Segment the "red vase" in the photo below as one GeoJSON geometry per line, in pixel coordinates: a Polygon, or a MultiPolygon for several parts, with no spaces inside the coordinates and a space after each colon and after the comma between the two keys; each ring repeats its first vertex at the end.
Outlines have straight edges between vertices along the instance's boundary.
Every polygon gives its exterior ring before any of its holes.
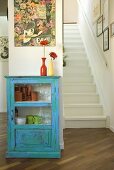
{"type": "Polygon", "coordinates": [[[47,76],[47,68],[45,64],[45,62],[46,58],[44,58],[46,57],[42,58],[42,65],[40,69],[40,75],[43,76],[47,76]]]}

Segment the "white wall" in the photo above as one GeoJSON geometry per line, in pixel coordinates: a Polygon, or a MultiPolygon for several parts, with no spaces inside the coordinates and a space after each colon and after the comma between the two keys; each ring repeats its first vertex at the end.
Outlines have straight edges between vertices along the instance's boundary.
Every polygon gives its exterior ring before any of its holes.
{"type": "MultiPolygon", "coordinates": [[[[83,7],[89,22],[90,26],[91,27],[94,34],[99,47],[100,47],[101,50],[104,56],[104,59],[102,60],[107,61],[107,63],[109,66],[110,68],[110,59],[109,54],[110,56],[110,51],[109,50],[104,52],[103,51],[103,34],[98,37],[96,35],[96,23],[97,22],[93,21],[93,11],[92,13],[93,1],[95,0],[90,0],[82,1],[84,0],[79,0],[81,3],[83,7]]],[[[101,6],[102,11],[101,9],[101,16],[103,13],[103,4],[104,0],[102,2],[102,8],[101,6]]]]}
{"type": "MultiPolygon", "coordinates": [[[[112,130],[114,131],[114,37],[111,37],[110,40],[110,50],[111,48],[110,53],[111,54],[110,57],[111,68],[112,78],[112,90],[111,88],[112,92],[112,109],[111,118],[110,125],[112,130]]],[[[114,0],[110,0],[109,3],[110,1],[110,23],[114,22],[114,0]]]]}
{"type": "MultiPolygon", "coordinates": [[[[9,49],[9,58],[10,56],[9,65],[9,75],[37,75],[35,76],[40,75],[40,72],[41,58],[43,55],[43,48],[41,47],[14,47],[14,0],[9,0],[9,9],[11,9],[13,10],[9,10],[9,49]]],[[[63,75],[62,58],[62,0],[57,0],[56,3],[56,45],[57,46],[53,47],[46,48],[46,52],[47,64],[48,66],[48,61],[50,57],[49,58],[49,53],[50,51],[54,51],[58,54],[58,58],[54,61],[55,63],[55,75],[63,75]]]]}
{"type": "Polygon", "coordinates": [[[64,23],[71,23],[78,22],[78,5],[77,0],[63,0],[64,4],[64,23]]]}
{"type": "MultiPolygon", "coordinates": [[[[114,67],[114,58],[113,60],[114,55],[114,51],[112,47],[113,47],[114,43],[114,38],[112,39],[111,40],[110,50],[103,52],[103,35],[99,36],[101,37],[96,37],[96,25],[97,24],[93,23],[92,16],[92,1],[90,0],[82,1],[84,0],[79,0],[81,3],[82,8],[83,6],[83,10],[80,7],[80,20],[79,18],[80,24],[80,28],[82,35],[86,48],[88,55],[92,68],[93,73],[95,77],[95,80],[98,88],[99,94],[100,92],[101,101],[104,106],[105,110],[105,114],[110,117],[111,122],[111,126],[113,126],[114,128],[114,109],[112,100],[112,98],[114,102],[114,67]],[[82,11],[85,11],[85,12],[87,19],[85,23],[85,20],[83,14],[82,16],[82,11]],[[92,32],[90,31],[91,29],[92,31],[92,32]],[[107,62],[107,67],[106,65],[107,62]]],[[[110,14],[109,25],[110,27],[110,20],[114,21],[114,11],[113,13],[114,5],[114,1],[112,0],[111,0],[109,6],[109,10],[110,14]]]]}
{"type": "MultiPolygon", "coordinates": [[[[8,62],[4,61],[6,62],[4,62],[0,60],[0,112],[6,112],[6,82],[4,76],[7,75],[8,75],[8,62]]],[[[0,36],[8,36],[8,24],[7,17],[3,16],[0,16],[0,36]]]]}

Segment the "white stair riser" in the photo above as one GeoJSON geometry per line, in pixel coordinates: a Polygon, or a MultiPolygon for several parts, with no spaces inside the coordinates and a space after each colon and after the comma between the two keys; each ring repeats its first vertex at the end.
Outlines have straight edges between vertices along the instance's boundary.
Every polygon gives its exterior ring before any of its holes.
{"type": "Polygon", "coordinates": [[[64,41],[66,42],[73,41],[74,42],[75,40],[75,42],[79,41],[82,42],[81,38],[80,37],[76,37],[72,36],[73,37],[68,36],[66,37],[64,37],[64,41]]]}
{"type": "Polygon", "coordinates": [[[72,75],[72,78],[74,76],[75,77],[80,75],[81,76],[90,76],[91,74],[89,67],[87,70],[84,66],[82,70],[80,69],[77,68],[79,67],[72,69],[69,67],[68,66],[66,62],[66,65],[67,69],[66,71],[64,67],[64,71],[63,76],[65,75],[65,77],[68,77],[72,75]]]}
{"type": "Polygon", "coordinates": [[[78,84],[74,85],[69,85],[71,84],[68,85],[64,84],[63,92],[66,93],[70,92],[71,93],[92,93],[96,91],[96,89],[95,85],[76,85],[78,84]]]}
{"type": "Polygon", "coordinates": [[[78,36],[72,35],[73,36],[69,35],[64,35],[64,40],[70,41],[69,40],[71,41],[74,40],[78,40],[82,41],[81,37],[78,33],[78,36]]]}
{"type": "Polygon", "coordinates": [[[79,29],[79,24],[64,24],[64,28],[66,29],[70,28],[71,29],[72,28],[79,29]]]}
{"type": "Polygon", "coordinates": [[[80,34],[76,29],[74,33],[74,30],[72,33],[68,31],[64,32],[63,37],[64,35],[64,39],[75,37],[76,38],[80,38],[81,40],[81,35],[80,34]]]}
{"type": "Polygon", "coordinates": [[[75,57],[67,57],[66,60],[68,62],[70,62],[74,63],[74,62],[79,64],[82,63],[88,63],[88,62],[87,58],[83,58],[75,57]]]}
{"type": "Polygon", "coordinates": [[[81,51],[82,52],[67,52],[63,53],[67,56],[66,60],[72,62],[74,62],[75,59],[76,61],[75,60],[76,63],[79,62],[83,63],[81,62],[88,63],[88,60],[86,55],[85,52],[81,51]]]}
{"type": "Polygon", "coordinates": [[[73,25],[69,24],[71,25],[67,24],[65,25],[64,23],[64,28],[65,32],[67,30],[78,30],[79,32],[79,25],[77,24],[73,25]]]}
{"type": "Polygon", "coordinates": [[[68,30],[64,30],[64,34],[63,32],[64,36],[69,35],[75,35],[75,36],[79,35],[79,30],[77,29],[73,29],[73,32],[70,31],[72,30],[66,29],[68,30]]]}
{"type": "Polygon", "coordinates": [[[68,51],[78,51],[76,50],[80,51],[78,50],[82,51],[85,51],[85,48],[82,46],[74,46],[70,47],[72,46],[68,46],[66,47],[65,48],[65,52],[68,51]]]}
{"type": "Polygon", "coordinates": [[[75,30],[79,31],[79,26],[69,26],[71,25],[67,26],[64,25],[64,30],[67,31],[72,31],[70,30],[75,31],[75,30]]]}
{"type": "Polygon", "coordinates": [[[77,31],[80,35],[79,30],[79,28],[72,28],[68,27],[70,28],[64,28],[63,34],[66,35],[66,33],[69,33],[69,35],[72,31],[72,33],[76,32],[77,34],[77,31]]]}
{"type": "MultiPolygon", "coordinates": [[[[77,63],[76,65],[75,60],[73,64],[71,64],[68,62],[66,62],[66,69],[71,70],[71,69],[76,70],[80,69],[78,70],[85,69],[86,70],[87,69],[88,71],[89,67],[86,63],[85,65],[83,64],[79,64],[77,63]]],[[[78,72],[78,71],[77,70],[77,72],[78,72]]]]}
{"type": "Polygon", "coordinates": [[[84,45],[83,44],[78,42],[73,42],[75,43],[67,43],[63,44],[65,45],[65,48],[77,48],[75,49],[80,48],[84,48],[84,45]]]}
{"type": "Polygon", "coordinates": [[[91,73],[89,72],[90,73],[86,72],[83,72],[85,71],[78,70],[78,72],[74,71],[75,72],[64,72],[63,75],[63,79],[67,78],[67,79],[71,77],[71,76],[74,77],[91,77],[91,73]],[[64,75],[65,75],[65,76],[64,77],[64,75]]]}
{"type": "Polygon", "coordinates": [[[65,42],[64,45],[65,48],[70,47],[75,47],[73,48],[78,47],[83,47],[84,49],[84,46],[82,42],[80,41],[74,42],[70,41],[72,42],[65,42]]]}
{"type": "Polygon", "coordinates": [[[66,42],[68,43],[65,44],[65,48],[72,48],[70,49],[75,48],[77,49],[78,48],[85,48],[83,44],[78,44],[77,42],[73,43],[66,42]]]}
{"type": "MultiPolygon", "coordinates": [[[[79,73],[81,74],[81,73],[88,73],[90,75],[91,72],[90,72],[90,68],[88,66],[85,65],[75,65],[75,64],[74,65],[71,65],[66,62],[66,67],[64,67],[64,71],[66,74],[68,73],[69,75],[70,73],[75,73],[76,74],[76,73],[79,74],[79,73]],[[69,72],[69,73],[68,72],[69,72]]],[[[72,76],[71,74],[70,76],[72,76]]],[[[65,76],[66,78],[67,76],[65,76]]]]}
{"type": "Polygon", "coordinates": [[[64,46],[67,45],[71,44],[69,45],[74,44],[78,45],[76,44],[80,45],[83,44],[82,40],[78,39],[71,39],[73,40],[69,39],[66,39],[64,42],[64,46]]]}
{"type": "Polygon", "coordinates": [[[106,128],[106,120],[81,120],[83,121],[79,120],[65,120],[65,128],[106,128]]]}
{"type": "Polygon", "coordinates": [[[67,82],[65,83],[70,82],[73,83],[71,82],[80,83],[92,83],[93,82],[93,78],[90,76],[87,77],[87,76],[83,77],[74,77],[76,78],[72,77],[65,77],[64,76],[63,83],[67,82]]]}
{"type": "MultiPolygon", "coordinates": [[[[72,74],[72,76],[73,77],[91,77],[91,73],[87,73],[83,72],[79,73],[81,72],[76,73],[78,72],[75,73],[76,72],[74,72],[70,74],[69,72],[65,77],[66,78],[67,78],[71,77],[72,74]]],[[[63,78],[64,78],[64,74],[66,73],[63,73],[63,78]]]]}
{"type": "Polygon", "coordinates": [[[69,34],[73,34],[73,32],[75,36],[75,33],[78,34],[76,33],[80,34],[79,29],[77,28],[72,28],[72,31],[69,27],[68,29],[64,28],[63,34],[65,35],[69,34]]]}
{"type": "Polygon", "coordinates": [[[82,95],[78,94],[69,94],[71,95],[67,94],[64,94],[64,99],[63,97],[64,103],[65,104],[76,104],[74,103],[78,104],[82,103],[80,104],[86,104],[91,103],[89,104],[94,103],[92,104],[96,103],[99,103],[99,97],[97,95],[81,94],[82,95]]]}
{"type": "Polygon", "coordinates": [[[76,39],[79,38],[81,39],[81,37],[79,33],[75,35],[75,33],[71,33],[73,34],[68,34],[64,35],[64,39],[71,38],[69,39],[76,38],[76,39]]]}
{"type": "Polygon", "coordinates": [[[70,60],[79,59],[86,59],[86,55],[85,52],[78,52],[74,53],[72,52],[68,52],[66,53],[65,51],[65,55],[68,56],[66,57],[72,59],[70,60]]]}
{"type": "Polygon", "coordinates": [[[76,106],[78,107],[69,107],[65,106],[64,108],[64,112],[66,117],[69,116],[69,117],[73,117],[76,116],[74,117],[79,116],[94,116],[103,115],[103,111],[102,107],[87,107],[81,106],[83,107],[79,106],[81,107],[76,106]]]}
{"type": "Polygon", "coordinates": [[[80,52],[78,53],[82,52],[85,53],[85,49],[76,49],[74,48],[70,49],[72,48],[69,48],[65,49],[65,52],[80,52]]]}
{"type": "MultiPolygon", "coordinates": [[[[79,65],[79,66],[83,65],[81,66],[87,66],[88,68],[89,64],[88,66],[88,61],[86,60],[67,60],[66,58],[67,65],[75,66],[79,65]]],[[[67,70],[67,67],[66,68],[67,70]]]]}

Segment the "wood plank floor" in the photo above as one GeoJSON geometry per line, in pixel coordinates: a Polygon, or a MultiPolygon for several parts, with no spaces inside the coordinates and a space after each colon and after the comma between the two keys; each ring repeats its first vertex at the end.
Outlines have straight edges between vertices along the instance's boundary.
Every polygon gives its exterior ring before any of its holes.
{"type": "Polygon", "coordinates": [[[6,146],[7,143],[6,138],[6,114],[1,113],[0,116],[0,170],[114,170],[114,135],[110,130],[106,129],[65,129],[64,132],[64,136],[65,148],[63,152],[62,150],[62,158],[60,159],[7,159],[5,158],[6,146]]]}

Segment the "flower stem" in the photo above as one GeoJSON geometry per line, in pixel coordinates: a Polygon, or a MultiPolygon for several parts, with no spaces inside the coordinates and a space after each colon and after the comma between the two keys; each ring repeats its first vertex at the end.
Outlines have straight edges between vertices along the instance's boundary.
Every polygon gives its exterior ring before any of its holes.
{"type": "Polygon", "coordinates": [[[44,47],[44,58],[45,56],[45,45],[44,47]]]}

